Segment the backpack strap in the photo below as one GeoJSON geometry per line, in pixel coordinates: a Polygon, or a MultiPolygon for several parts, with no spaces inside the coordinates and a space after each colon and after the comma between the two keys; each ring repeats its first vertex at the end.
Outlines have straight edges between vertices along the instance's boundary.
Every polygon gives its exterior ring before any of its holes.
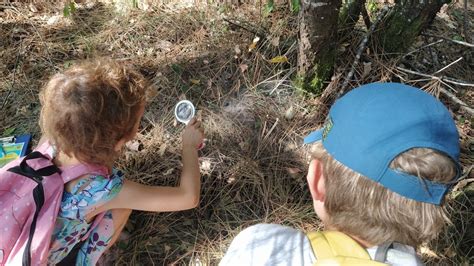
{"type": "Polygon", "coordinates": [[[388,250],[391,249],[400,251],[404,253],[407,253],[411,255],[416,258],[416,260],[415,265],[419,266],[423,266],[424,265],[417,257],[415,248],[411,246],[405,245],[395,242],[387,242],[378,246],[375,253],[374,260],[377,261],[382,262],[386,261],[388,250]]]}
{"type": "MultiPolygon", "coordinates": [[[[61,173],[62,178],[64,183],[66,183],[79,177],[86,174],[92,174],[101,175],[105,177],[109,177],[109,170],[105,167],[97,165],[89,164],[80,164],[71,166],[64,167],[60,167],[61,173]]],[[[45,156],[52,160],[55,155],[55,151],[53,146],[48,142],[50,141],[45,141],[39,146],[34,150],[41,153],[45,156]]]]}
{"type": "Polygon", "coordinates": [[[377,247],[374,258],[375,261],[384,262],[386,259],[388,250],[393,247],[393,243],[391,242],[385,242],[387,243],[383,243],[377,247]]]}
{"type": "Polygon", "coordinates": [[[50,159],[38,151],[34,151],[23,158],[18,166],[13,167],[7,170],[8,171],[27,177],[37,183],[37,185],[33,190],[33,196],[35,203],[36,207],[30,227],[28,238],[26,245],[23,252],[22,263],[23,266],[28,266],[32,264],[31,253],[31,247],[34,234],[39,213],[41,210],[44,203],[44,191],[43,187],[42,182],[44,176],[49,176],[60,172],[59,168],[58,168],[53,164],[36,170],[28,165],[27,161],[31,160],[40,159],[45,159],[49,160],[50,159]]]}
{"type": "Polygon", "coordinates": [[[361,265],[376,266],[387,265],[387,264],[371,260],[371,258],[366,249],[362,247],[354,240],[352,238],[341,232],[335,231],[326,231],[322,232],[311,232],[307,234],[308,239],[309,239],[315,256],[317,260],[314,265],[352,265],[357,264],[361,265]]]}
{"type": "Polygon", "coordinates": [[[53,159],[55,155],[55,151],[53,147],[49,142],[50,141],[46,141],[42,143],[40,144],[42,145],[37,146],[34,150],[39,152],[46,156],[47,157],[51,160],[53,159]]]}

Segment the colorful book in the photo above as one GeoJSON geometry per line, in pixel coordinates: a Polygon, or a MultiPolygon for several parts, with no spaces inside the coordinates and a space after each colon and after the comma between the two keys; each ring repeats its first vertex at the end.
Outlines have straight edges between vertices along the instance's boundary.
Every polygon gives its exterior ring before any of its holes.
{"type": "Polygon", "coordinates": [[[0,167],[2,167],[8,163],[18,158],[26,155],[29,143],[31,139],[31,135],[27,134],[25,135],[13,136],[0,138],[0,167]]]}

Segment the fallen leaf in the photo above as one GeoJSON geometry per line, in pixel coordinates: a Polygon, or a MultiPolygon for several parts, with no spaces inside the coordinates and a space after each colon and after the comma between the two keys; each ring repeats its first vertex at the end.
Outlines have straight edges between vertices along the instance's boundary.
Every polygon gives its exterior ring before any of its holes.
{"type": "Polygon", "coordinates": [[[167,52],[171,51],[173,44],[170,42],[165,40],[161,40],[158,44],[157,42],[157,48],[162,51],[167,52]]]}
{"type": "Polygon", "coordinates": [[[140,142],[136,140],[133,140],[128,142],[124,145],[131,151],[139,151],[140,146],[140,142]]]}
{"type": "Polygon", "coordinates": [[[257,44],[260,39],[257,35],[253,40],[251,44],[249,46],[248,51],[250,52],[254,49],[255,49],[257,44]]]}
{"type": "Polygon", "coordinates": [[[293,168],[287,167],[286,169],[289,174],[293,176],[298,174],[302,172],[302,170],[298,168],[293,168]]]}
{"type": "Polygon", "coordinates": [[[286,110],[285,114],[285,118],[289,120],[293,119],[295,115],[295,112],[293,106],[291,106],[286,110]]]}
{"type": "Polygon", "coordinates": [[[166,143],[164,143],[160,145],[159,150],[159,155],[162,156],[163,156],[165,152],[167,147],[166,143]]]}
{"type": "Polygon", "coordinates": [[[50,17],[47,21],[47,25],[52,25],[56,23],[60,20],[61,17],[58,15],[57,15],[50,17]]]}
{"type": "Polygon", "coordinates": [[[427,256],[437,258],[439,258],[439,256],[433,251],[429,248],[425,246],[421,246],[420,249],[420,253],[427,256]]]}
{"type": "Polygon", "coordinates": [[[171,175],[173,173],[174,169],[175,168],[171,168],[169,169],[165,172],[162,174],[165,176],[171,175]]]}
{"type": "Polygon", "coordinates": [[[370,74],[371,70],[372,66],[371,68],[372,63],[370,62],[363,62],[363,71],[362,78],[364,78],[368,76],[370,74]]]}
{"type": "Polygon", "coordinates": [[[239,45],[236,45],[234,48],[235,53],[238,55],[242,52],[241,51],[239,47],[239,45]]]}
{"type": "Polygon", "coordinates": [[[239,66],[242,73],[243,73],[248,69],[248,65],[244,64],[240,64],[239,66]]]}
{"type": "Polygon", "coordinates": [[[29,6],[30,11],[34,13],[38,12],[38,10],[36,6],[32,3],[30,3],[29,6]]]}
{"type": "Polygon", "coordinates": [[[278,47],[279,45],[280,37],[278,36],[273,38],[270,40],[270,42],[273,46],[278,47]]]}
{"type": "Polygon", "coordinates": [[[209,172],[211,169],[211,163],[209,159],[204,159],[201,164],[201,170],[206,171],[204,172],[209,172]]]}
{"type": "Polygon", "coordinates": [[[200,80],[198,79],[190,79],[190,82],[194,85],[199,85],[200,84],[200,80]]]}
{"type": "Polygon", "coordinates": [[[288,58],[285,56],[277,56],[273,58],[269,61],[272,63],[281,63],[288,62],[288,58]]]}

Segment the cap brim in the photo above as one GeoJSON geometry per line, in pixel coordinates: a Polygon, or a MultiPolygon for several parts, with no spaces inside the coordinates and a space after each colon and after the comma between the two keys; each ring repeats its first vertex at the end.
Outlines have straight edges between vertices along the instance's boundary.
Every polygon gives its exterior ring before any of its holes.
{"type": "Polygon", "coordinates": [[[317,141],[320,141],[322,138],[323,133],[323,129],[321,129],[312,132],[304,138],[304,144],[308,144],[313,143],[317,141]]]}

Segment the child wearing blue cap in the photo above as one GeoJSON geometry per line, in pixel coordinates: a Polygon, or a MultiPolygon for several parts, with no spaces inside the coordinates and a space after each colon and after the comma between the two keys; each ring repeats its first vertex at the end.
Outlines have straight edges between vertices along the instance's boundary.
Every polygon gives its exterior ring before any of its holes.
{"type": "Polygon", "coordinates": [[[266,224],[252,226],[239,233],[230,246],[220,265],[379,265],[421,265],[414,249],[419,245],[436,237],[448,221],[443,204],[443,198],[462,172],[459,163],[459,136],[454,122],[448,110],[434,97],[416,88],[396,83],[371,83],[353,90],[341,98],[332,106],[323,128],[313,132],[304,139],[305,144],[312,144],[312,156],[307,175],[308,184],[316,213],[325,225],[325,231],[306,234],[285,226],[266,224]]]}

